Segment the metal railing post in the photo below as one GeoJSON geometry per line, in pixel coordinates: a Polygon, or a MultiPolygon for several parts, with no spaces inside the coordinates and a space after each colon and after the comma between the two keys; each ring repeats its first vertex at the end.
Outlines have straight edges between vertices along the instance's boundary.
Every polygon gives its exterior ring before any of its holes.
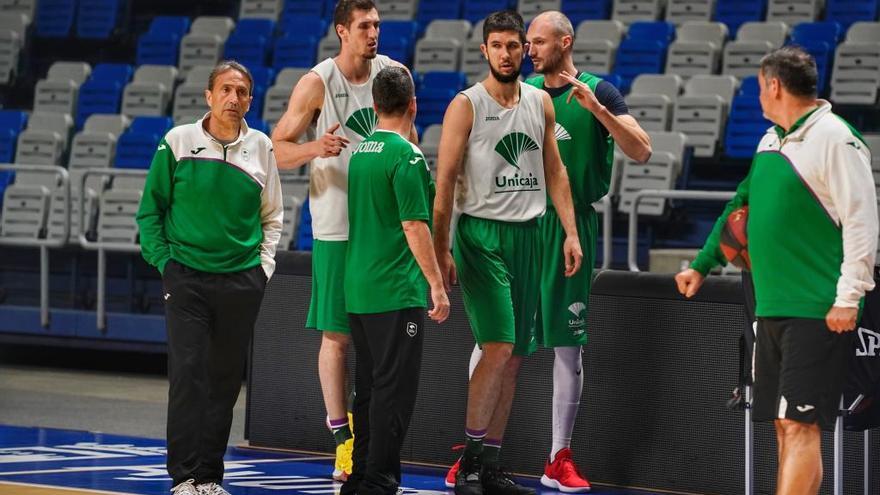
{"type": "Polygon", "coordinates": [[[872,478],[871,473],[871,444],[870,446],[871,438],[871,433],[870,429],[866,429],[863,434],[864,441],[863,452],[864,486],[863,484],[864,491],[864,495],[871,495],[870,491],[872,478]]]}
{"type": "Polygon", "coordinates": [[[705,191],[669,190],[657,190],[645,189],[634,193],[632,200],[632,206],[629,214],[628,233],[628,266],[630,271],[640,271],[637,262],[637,237],[638,215],[638,206],[642,199],[650,197],[655,198],[728,201],[734,197],[735,192],[705,191]]]}
{"type": "Polygon", "coordinates": [[[752,419],[752,411],[751,407],[752,401],[752,385],[745,385],[745,404],[744,415],[745,419],[744,460],[745,474],[744,489],[745,495],[752,495],[754,492],[754,433],[752,419]]]}
{"type": "MultiPolygon", "coordinates": [[[[60,183],[56,187],[49,191],[49,203],[51,209],[51,200],[53,192],[61,187],[66,214],[61,237],[57,239],[46,238],[6,238],[0,237],[0,245],[38,247],[40,248],[40,320],[43,327],[48,328],[50,324],[49,297],[49,248],[63,247],[67,242],[70,233],[71,213],[71,190],[68,171],[60,166],[52,165],[0,164],[0,170],[27,172],[52,172],[60,183]]],[[[47,214],[47,228],[48,226],[48,218],[52,215],[50,210],[47,214]]]]}
{"type": "Polygon", "coordinates": [[[603,241],[602,249],[603,259],[601,269],[607,269],[611,266],[612,260],[612,223],[613,217],[611,197],[607,194],[600,200],[603,206],[603,219],[602,223],[603,241]]]}
{"type": "MultiPolygon", "coordinates": [[[[97,262],[96,301],[96,325],[98,330],[105,331],[107,327],[106,310],[106,250],[122,252],[135,253],[140,252],[140,245],[115,242],[91,241],[86,237],[85,229],[81,228],[78,237],[79,243],[84,249],[97,251],[98,258],[97,262]]],[[[84,192],[79,196],[80,225],[87,225],[85,218],[86,211],[85,202],[86,181],[89,177],[100,176],[146,177],[147,170],[107,169],[96,169],[86,170],[81,177],[80,190],[84,192]]]]}
{"type": "Polygon", "coordinates": [[[833,438],[833,491],[834,495],[843,495],[843,419],[844,409],[843,397],[841,396],[839,403],[839,410],[835,422],[835,426],[833,438]]]}

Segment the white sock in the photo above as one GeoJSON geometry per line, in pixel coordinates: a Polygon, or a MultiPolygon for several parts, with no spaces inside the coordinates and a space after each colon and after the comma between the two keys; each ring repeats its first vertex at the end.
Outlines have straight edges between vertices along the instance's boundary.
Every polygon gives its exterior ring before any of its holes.
{"type": "Polygon", "coordinates": [[[475,344],[475,346],[470,359],[469,366],[469,381],[472,376],[476,367],[480,360],[482,356],[482,351],[478,344],[475,344]]]}
{"type": "Polygon", "coordinates": [[[550,458],[552,462],[559,451],[570,446],[572,434],[578,411],[583,388],[582,350],[580,346],[574,347],[556,347],[553,371],[552,429],[552,446],[550,458]]]}

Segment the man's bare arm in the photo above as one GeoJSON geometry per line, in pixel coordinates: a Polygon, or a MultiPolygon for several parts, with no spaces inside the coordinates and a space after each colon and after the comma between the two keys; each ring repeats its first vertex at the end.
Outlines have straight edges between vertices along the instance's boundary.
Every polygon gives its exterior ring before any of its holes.
{"type": "Polygon", "coordinates": [[[348,140],[333,133],[340,127],[338,123],[316,140],[303,143],[296,142],[306,131],[323,105],[324,93],[324,83],[316,73],[310,72],[302,77],[293,89],[286,112],[279,121],[272,133],[272,138],[277,165],[279,169],[291,169],[300,167],[317,157],[338,156],[339,152],[348,144],[348,140]]]}
{"type": "Polygon", "coordinates": [[[543,140],[543,157],[545,178],[550,196],[566,235],[566,239],[563,246],[565,259],[565,275],[570,276],[577,272],[580,268],[583,255],[577,232],[572,196],[567,171],[561,159],[558,149],[555,136],[555,113],[551,98],[548,93],[542,91],[542,100],[544,108],[545,126],[545,134],[543,140]]]}
{"type": "Polygon", "coordinates": [[[450,252],[450,241],[449,234],[455,186],[472,126],[473,110],[466,96],[459,94],[453,100],[448,107],[444,116],[437,163],[437,184],[433,217],[434,246],[446,287],[455,282],[455,269],[450,252]]]}
{"type": "Polygon", "coordinates": [[[611,136],[626,156],[640,163],[646,163],[651,156],[652,150],[650,138],[633,117],[629,115],[615,115],[599,102],[592,90],[585,83],[564,71],[560,74],[567,81],[572,84],[573,89],[569,96],[568,101],[573,97],[577,99],[581,106],[592,113],[596,118],[608,131],[611,136]]]}

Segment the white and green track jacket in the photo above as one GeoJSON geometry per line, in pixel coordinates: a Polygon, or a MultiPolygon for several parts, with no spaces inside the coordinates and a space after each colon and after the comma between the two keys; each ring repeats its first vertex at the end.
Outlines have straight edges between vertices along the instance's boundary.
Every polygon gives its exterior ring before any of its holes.
{"type": "Polygon", "coordinates": [[[195,123],[178,126],[169,131],[161,141],[151,164],[137,217],[143,257],[162,272],[169,258],[198,270],[214,273],[226,273],[245,270],[261,264],[268,278],[274,273],[276,247],[281,235],[283,215],[281,187],[271,141],[264,133],[252,129],[242,120],[239,138],[225,146],[212,137],[202,125],[209,114],[195,123]]]}
{"type": "Polygon", "coordinates": [[[876,196],[871,168],[871,153],[858,132],[832,111],[828,101],[819,100],[818,108],[803,116],[787,132],[779,127],[770,128],[759,144],[748,175],[738,188],[736,196],[728,205],[692,266],[704,274],[724,260],[719,248],[719,235],[728,214],[742,205],[749,204],[747,235],[756,295],[756,315],[763,317],[793,317],[823,319],[832,306],[853,308],[859,306],[865,293],[874,287],[873,273],[878,237],[878,218],[876,196]]]}

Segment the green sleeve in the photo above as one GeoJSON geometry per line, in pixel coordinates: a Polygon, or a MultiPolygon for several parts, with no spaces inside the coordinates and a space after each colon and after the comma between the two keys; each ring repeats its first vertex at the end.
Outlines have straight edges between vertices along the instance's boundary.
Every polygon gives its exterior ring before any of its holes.
{"type": "Polygon", "coordinates": [[[720,265],[726,265],[727,261],[720,249],[720,236],[727,219],[731,212],[743,206],[748,204],[749,186],[751,170],[746,177],[737,187],[735,196],[727,204],[724,210],[720,216],[716,221],[713,228],[704,245],[693,262],[691,263],[691,267],[705,276],[714,267],[720,265]]]}
{"type": "Polygon", "coordinates": [[[146,261],[163,273],[166,264],[170,257],[170,251],[164,227],[165,216],[170,204],[173,173],[177,163],[168,143],[163,139],[160,143],[151,163],[138,212],[136,218],[139,230],[139,235],[142,255],[146,261]]]}
{"type": "Polygon", "coordinates": [[[430,180],[428,168],[423,156],[415,152],[403,153],[395,169],[392,179],[392,185],[397,203],[400,221],[408,221],[417,220],[426,222],[430,220],[430,212],[429,184],[430,180]]]}

